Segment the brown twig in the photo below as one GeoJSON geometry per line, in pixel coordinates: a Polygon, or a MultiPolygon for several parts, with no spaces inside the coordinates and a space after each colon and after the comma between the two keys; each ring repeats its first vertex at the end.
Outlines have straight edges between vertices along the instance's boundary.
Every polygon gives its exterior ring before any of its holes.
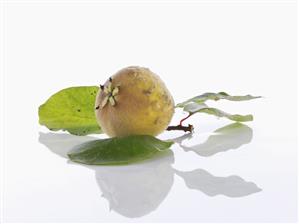
{"type": "Polygon", "coordinates": [[[182,123],[192,115],[193,115],[193,113],[189,113],[188,116],[187,116],[180,121],[179,125],[173,126],[168,126],[166,130],[170,131],[175,130],[181,130],[185,132],[193,132],[193,128],[194,129],[192,125],[189,124],[188,126],[183,126],[182,123]]]}
{"type": "Polygon", "coordinates": [[[176,126],[168,126],[166,130],[169,131],[176,130],[180,130],[186,132],[192,132],[193,130],[193,126],[189,124],[188,126],[184,126],[180,124],[176,126]]]}

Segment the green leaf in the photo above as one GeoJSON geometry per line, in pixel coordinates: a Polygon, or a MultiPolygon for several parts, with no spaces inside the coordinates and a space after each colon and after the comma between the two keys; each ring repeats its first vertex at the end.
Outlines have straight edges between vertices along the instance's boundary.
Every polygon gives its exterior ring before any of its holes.
{"type": "Polygon", "coordinates": [[[97,122],[95,117],[94,106],[95,98],[99,87],[95,86],[84,86],[80,87],[71,87],[60,91],[51,96],[44,104],[39,107],[39,123],[54,131],[61,130],[65,130],[72,134],[79,135],[85,135],[95,133],[101,133],[101,130],[97,122]]]}
{"type": "Polygon", "coordinates": [[[133,136],[121,137],[117,137],[111,138],[92,141],[82,144],[73,149],[68,155],[71,160],[75,162],[91,165],[104,165],[127,164],[132,163],[150,158],[157,155],[161,154],[174,143],[171,141],[163,141],[156,138],[152,136],[146,135],[135,135],[133,136]]]}
{"type": "Polygon", "coordinates": [[[218,117],[225,117],[231,120],[239,122],[244,122],[251,121],[253,120],[253,116],[249,114],[249,115],[230,114],[216,108],[212,108],[207,106],[208,105],[201,103],[203,104],[194,103],[190,103],[186,105],[185,105],[183,109],[184,111],[188,112],[193,115],[193,114],[198,113],[205,113],[217,116],[218,117]]]}
{"type": "Polygon", "coordinates": [[[176,105],[176,107],[183,107],[188,104],[192,102],[196,103],[201,104],[208,100],[213,100],[218,101],[216,100],[224,99],[232,101],[244,101],[253,99],[260,98],[260,96],[253,96],[249,95],[241,96],[232,96],[224,92],[220,92],[218,93],[205,93],[201,95],[191,98],[183,102],[176,105]]]}

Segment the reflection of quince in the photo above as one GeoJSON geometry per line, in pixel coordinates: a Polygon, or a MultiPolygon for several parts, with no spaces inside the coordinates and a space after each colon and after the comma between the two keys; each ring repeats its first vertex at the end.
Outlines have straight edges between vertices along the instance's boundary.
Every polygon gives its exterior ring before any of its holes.
{"type": "Polygon", "coordinates": [[[103,194],[102,196],[108,200],[110,208],[111,209],[127,217],[141,217],[155,210],[165,198],[170,190],[171,186],[173,185],[174,173],[171,165],[174,161],[173,154],[170,150],[167,156],[156,160],[132,166],[102,167],[95,168],[97,182],[103,194]]]}

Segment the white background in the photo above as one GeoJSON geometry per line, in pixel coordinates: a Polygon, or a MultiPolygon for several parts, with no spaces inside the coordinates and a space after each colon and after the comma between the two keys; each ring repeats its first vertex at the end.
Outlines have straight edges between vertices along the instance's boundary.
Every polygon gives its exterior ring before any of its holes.
{"type": "MultiPolygon", "coordinates": [[[[3,221],[8,222],[110,222],[114,221],[155,222],[171,221],[200,222],[261,222],[265,221],[278,222],[296,221],[297,199],[297,86],[296,54],[297,42],[295,1],[238,1],[166,2],[114,2],[28,1],[7,1],[3,7],[4,31],[4,106],[3,197],[3,221]],[[38,124],[38,108],[50,95],[63,88],[82,85],[96,85],[102,83],[111,75],[121,68],[130,65],[146,66],[159,75],[166,83],[176,102],[206,92],[226,91],[238,95],[246,94],[263,95],[262,99],[246,102],[209,102],[228,112],[245,114],[252,113],[255,119],[242,128],[218,138],[212,138],[206,142],[213,131],[230,123],[224,119],[219,119],[206,115],[196,115],[187,122],[194,124],[196,128],[193,137],[182,142],[183,146],[195,146],[196,150],[184,150],[177,144],[172,147],[173,155],[153,161],[135,165],[115,167],[86,167],[69,162],[64,156],[71,147],[92,138],[71,136],[64,133],[52,133],[38,124]]],[[[159,137],[163,139],[179,137],[181,132],[165,132],[159,137]]],[[[184,114],[178,110],[172,124],[176,123],[184,114]]]]}

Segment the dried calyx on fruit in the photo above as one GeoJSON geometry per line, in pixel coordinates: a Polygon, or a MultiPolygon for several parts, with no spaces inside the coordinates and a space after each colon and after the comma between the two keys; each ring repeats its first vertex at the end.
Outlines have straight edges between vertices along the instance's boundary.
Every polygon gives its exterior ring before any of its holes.
{"type": "Polygon", "coordinates": [[[151,135],[155,136],[165,130],[170,122],[174,112],[174,102],[173,98],[163,82],[159,77],[147,68],[135,66],[131,66],[121,70],[107,80],[106,82],[99,90],[96,98],[95,109],[97,121],[105,133],[112,137],[118,136],[139,135],[151,135]]]}
{"type": "Polygon", "coordinates": [[[98,105],[96,108],[97,111],[100,107],[102,109],[107,103],[108,101],[113,107],[116,104],[115,97],[118,93],[119,92],[119,88],[118,86],[114,87],[112,85],[112,79],[110,76],[108,86],[100,85],[100,89],[102,92],[103,90],[106,95],[102,102],[101,101],[101,105],[98,105]]]}

